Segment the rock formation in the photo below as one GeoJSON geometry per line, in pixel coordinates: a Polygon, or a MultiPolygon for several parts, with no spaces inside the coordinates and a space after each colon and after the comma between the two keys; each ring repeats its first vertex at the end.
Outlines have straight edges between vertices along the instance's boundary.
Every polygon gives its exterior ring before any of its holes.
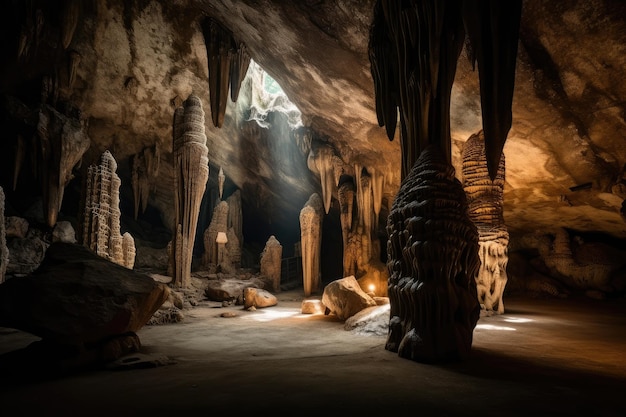
{"type": "Polygon", "coordinates": [[[151,182],[155,181],[158,176],[160,163],[160,154],[156,146],[151,148],[145,148],[137,154],[133,155],[131,162],[131,179],[134,201],[134,218],[137,219],[139,212],[143,213],[146,210],[151,187],[151,182]]]}
{"type": "Polygon", "coordinates": [[[240,190],[237,190],[226,199],[229,208],[228,213],[228,219],[227,223],[229,231],[231,228],[236,235],[238,244],[240,245],[240,250],[244,243],[243,232],[243,222],[242,207],[241,194],[240,190]]]}
{"type": "Polygon", "coordinates": [[[31,359],[44,367],[61,367],[63,372],[79,366],[98,364],[109,361],[139,348],[139,341],[135,333],[146,324],[152,315],[168,297],[169,291],[167,286],[156,282],[151,278],[114,264],[96,255],[81,245],[57,242],[50,246],[43,261],[37,270],[28,276],[9,280],[0,286],[0,326],[18,329],[43,338],[38,345],[43,351],[36,349],[31,359]],[[134,343],[127,344],[129,335],[134,343]]]}
{"type": "Polygon", "coordinates": [[[134,263],[134,255],[130,260],[130,254],[135,252],[133,240],[122,237],[120,229],[119,189],[121,183],[117,172],[117,163],[108,150],[102,154],[98,165],[93,165],[88,168],[82,226],[82,243],[98,255],[132,270],[134,263]],[[132,242],[132,250],[128,247],[132,242]]]}
{"type": "Polygon", "coordinates": [[[223,192],[225,179],[225,175],[222,168],[221,166],[218,175],[219,198],[221,200],[223,196],[223,192]]]}
{"type": "Polygon", "coordinates": [[[479,235],[479,254],[481,265],[476,277],[478,298],[482,308],[489,312],[504,313],[503,293],[507,282],[507,271],[509,234],[504,222],[503,211],[503,196],[505,180],[505,156],[501,157],[496,175],[492,182],[487,170],[483,131],[468,138],[463,148],[462,155],[463,163],[462,167],[463,187],[467,197],[469,217],[477,228],[479,235]]]}
{"type": "Polygon", "coordinates": [[[183,106],[177,108],[174,115],[173,130],[173,142],[175,185],[175,209],[176,227],[174,231],[172,258],[174,278],[174,284],[179,287],[188,287],[190,283],[191,268],[198,216],[209,173],[207,139],[205,133],[205,119],[201,101],[198,97],[192,94],[184,101],[183,106]]]}
{"type": "Polygon", "coordinates": [[[252,287],[248,287],[243,290],[244,309],[272,307],[271,306],[277,305],[278,301],[276,297],[268,291],[261,289],[252,287]]]}
{"type": "Polygon", "coordinates": [[[412,360],[433,361],[467,357],[471,348],[472,336],[479,314],[475,277],[479,267],[477,230],[467,215],[466,197],[451,165],[450,98],[459,58],[467,33],[471,64],[478,61],[482,116],[489,177],[494,178],[511,124],[511,111],[522,0],[507,2],[507,8],[496,2],[481,2],[472,0],[431,2],[377,0],[369,40],[369,54],[375,91],[376,113],[379,125],[386,127],[388,138],[393,141],[399,114],[402,161],[401,174],[402,182],[387,223],[388,237],[389,294],[391,306],[390,330],[386,348],[412,360]]]}
{"type": "Polygon", "coordinates": [[[35,148],[37,157],[37,167],[44,203],[44,218],[49,226],[53,227],[56,222],[58,214],[62,204],[65,187],[73,177],[72,171],[90,145],[90,140],[86,133],[84,124],[80,121],[63,115],[50,106],[44,104],[39,112],[35,139],[38,144],[35,148]]]}
{"type": "Polygon", "coordinates": [[[344,321],[365,308],[376,306],[376,302],[367,294],[362,290],[354,276],[351,276],[333,281],[325,286],[322,297],[322,304],[326,307],[327,313],[331,313],[337,316],[337,318],[344,321]]]}
{"type": "Polygon", "coordinates": [[[315,193],[310,196],[300,213],[301,246],[304,295],[307,297],[320,290],[321,281],[320,272],[321,232],[323,217],[323,204],[319,195],[315,193]]]}
{"type": "Polygon", "coordinates": [[[9,254],[6,242],[5,217],[4,213],[5,211],[5,197],[3,188],[0,185],[0,284],[5,281],[5,275],[7,267],[9,260],[9,254]]]}
{"type": "Polygon", "coordinates": [[[272,284],[272,291],[276,292],[280,290],[281,273],[282,251],[282,246],[278,240],[272,235],[268,240],[261,255],[260,262],[260,269],[261,275],[265,276],[272,284]]]}
{"type": "Polygon", "coordinates": [[[391,305],[390,328],[386,349],[396,352],[402,357],[424,362],[467,357],[471,348],[473,330],[478,320],[480,307],[477,299],[475,278],[479,267],[477,230],[467,215],[467,205],[461,184],[454,176],[454,169],[446,163],[439,149],[433,146],[424,150],[410,173],[406,178],[395,200],[387,224],[388,240],[389,296],[391,305]]]}
{"type": "Polygon", "coordinates": [[[227,224],[228,220],[229,206],[226,201],[220,201],[214,208],[209,226],[205,231],[203,236],[204,248],[203,264],[206,266],[211,265],[219,265],[218,249],[217,238],[220,232],[227,236],[228,228],[227,224]]]}

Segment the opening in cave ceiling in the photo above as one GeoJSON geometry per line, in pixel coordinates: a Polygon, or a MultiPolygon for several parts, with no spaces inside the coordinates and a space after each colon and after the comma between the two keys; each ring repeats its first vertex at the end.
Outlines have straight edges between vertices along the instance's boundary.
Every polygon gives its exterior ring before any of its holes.
{"type": "Polygon", "coordinates": [[[252,60],[251,60],[247,75],[252,80],[252,99],[250,105],[250,111],[249,120],[255,120],[262,128],[268,128],[269,124],[267,120],[268,114],[275,112],[284,113],[287,117],[289,126],[292,130],[302,126],[301,112],[293,102],[291,101],[275,79],[265,72],[262,67],[252,60]]]}

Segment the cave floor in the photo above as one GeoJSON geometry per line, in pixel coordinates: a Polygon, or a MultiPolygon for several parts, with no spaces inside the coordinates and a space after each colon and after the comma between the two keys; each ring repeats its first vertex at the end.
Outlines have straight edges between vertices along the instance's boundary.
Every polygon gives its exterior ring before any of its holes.
{"type": "MultiPolygon", "coordinates": [[[[333,316],[299,314],[302,297],[298,289],[278,294],[279,305],[251,312],[239,306],[219,307],[207,302],[188,311],[182,323],[145,327],[139,331],[144,356],[163,359],[163,366],[142,369],[85,371],[61,378],[11,384],[6,374],[0,393],[1,415],[22,416],[179,416],[219,414],[297,416],[315,415],[498,416],[625,416],[626,409],[626,299],[600,300],[586,298],[546,299],[518,295],[505,298],[507,312],[500,316],[481,317],[475,330],[472,354],[469,360],[439,365],[423,364],[404,359],[384,349],[386,337],[360,334],[344,330],[343,324],[333,316]],[[235,313],[235,317],[220,317],[225,312],[235,313]]],[[[25,333],[4,329],[0,334],[0,354],[18,349],[37,339],[25,333]]]]}

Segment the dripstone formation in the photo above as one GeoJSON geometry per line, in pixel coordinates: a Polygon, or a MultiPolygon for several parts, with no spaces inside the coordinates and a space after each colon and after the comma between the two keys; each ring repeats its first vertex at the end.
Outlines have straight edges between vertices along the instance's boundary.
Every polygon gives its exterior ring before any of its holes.
{"type": "Polygon", "coordinates": [[[463,160],[462,172],[463,176],[463,187],[467,197],[469,214],[470,218],[476,226],[479,234],[479,255],[481,263],[479,271],[476,278],[478,298],[482,308],[489,312],[504,313],[503,293],[507,282],[507,273],[509,233],[505,224],[503,214],[503,194],[505,179],[505,156],[501,157],[495,179],[492,181],[487,170],[484,143],[484,134],[481,132],[470,137],[465,143],[462,154],[463,160]]]}

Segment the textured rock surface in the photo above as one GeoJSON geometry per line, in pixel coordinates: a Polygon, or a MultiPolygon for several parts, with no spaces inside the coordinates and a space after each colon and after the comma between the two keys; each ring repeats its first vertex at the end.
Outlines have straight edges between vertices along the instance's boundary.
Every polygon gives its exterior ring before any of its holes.
{"type": "Polygon", "coordinates": [[[261,289],[248,287],[243,290],[243,294],[244,308],[248,309],[252,307],[257,308],[262,308],[274,306],[279,302],[276,297],[268,291],[261,289]]]}
{"type": "MultiPolygon", "coordinates": [[[[9,205],[20,215],[40,196],[40,187],[32,172],[38,167],[26,156],[37,124],[44,74],[48,80],[46,90],[56,85],[56,108],[69,118],[83,122],[92,144],[83,157],[83,167],[96,161],[104,150],[109,148],[120,163],[122,182],[130,184],[129,158],[151,148],[161,157],[158,178],[154,179],[148,201],[167,227],[173,227],[174,160],[172,150],[172,112],[191,92],[199,96],[205,109],[210,109],[207,50],[199,19],[207,15],[218,20],[245,44],[250,57],[273,77],[302,112],[302,123],[317,132],[318,139],[333,147],[345,166],[360,165],[384,174],[381,215],[384,219],[400,183],[400,141],[389,141],[377,123],[367,45],[374,0],[350,0],[314,2],[286,2],[267,0],[229,0],[176,2],[101,0],[84,3],[71,38],[62,29],[54,2],[9,2],[1,16],[4,41],[1,51],[5,64],[0,69],[0,90],[4,96],[2,113],[6,134],[1,144],[1,179],[9,205]],[[36,26],[37,7],[46,18],[36,26]],[[50,74],[56,74],[56,84],[50,84],[50,74]]],[[[620,214],[624,198],[625,137],[623,69],[626,65],[626,41],[625,2],[610,0],[558,2],[524,0],[513,106],[513,123],[504,150],[507,161],[507,176],[504,191],[504,213],[512,240],[528,231],[566,227],[576,230],[603,232],[626,239],[626,224],[620,214]],[[574,190],[569,189],[590,182],[591,188],[574,190]]],[[[272,233],[288,248],[300,238],[293,231],[301,208],[313,192],[321,193],[320,179],[309,173],[306,162],[310,147],[303,152],[281,112],[269,112],[263,127],[248,117],[254,104],[253,89],[259,79],[245,79],[236,103],[228,102],[222,128],[205,123],[212,167],[208,185],[218,194],[218,170],[223,165],[226,175],[225,196],[233,186],[240,190],[244,214],[249,243],[263,244],[272,233]]],[[[461,170],[460,149],[469,136],[480,129],[481,115],[478,80],[463,52],[458,64],[451,104],[452,157],[459,174],[461,170]]],[[[83,168],[70,172],[84,182],[83,168]]],[[[61,208],[72,215],[73,204],[61,208]]]]}
{"type": "Polygon", "coordinates": [[[59,344],[80,345],[103,342],[109,338],[137,331],[146,324],[152,315],[168,297],[169,289],[146,275],[140,274],[101,258],[81,245],[60,243],[51,244],[42,263],[36,271],[26,277],[10,279],[0,286],[0,326],[19,329],[36,335],[47,341],[59,344]]]}
{"type": "Polygon", "coordinates": [[[353,316],[362,310],[369,307],[376,306],[376,302],[367,294],[361,289],[354,276],[349,276],[332,282],[325,286],[322,297],[322,303],[326,308],[328,313],[336,315],[338,319],[345,320],[353,316]]]}
{"type": "Polygon", "coordinates": [[[272,291],[280,291],[281,272],[282,246],[278,240],[272,235],[268,240],[261,255],[260,264],[260,270],[261,274],[267,277],[272,283],[272,291]]]}

